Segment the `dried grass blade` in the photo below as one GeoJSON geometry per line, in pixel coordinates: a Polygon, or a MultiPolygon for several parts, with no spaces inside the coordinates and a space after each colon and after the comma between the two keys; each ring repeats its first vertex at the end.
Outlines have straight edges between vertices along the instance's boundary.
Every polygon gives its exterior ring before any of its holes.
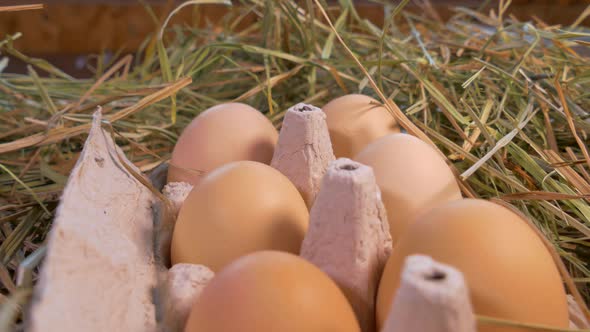
{"type": "Polygon", "coordinates": [[[0,218],[0,224],[7,222],[13,221],[15,219],[26,214],[30,211],[30,208],[24,208],[24,209],[18,212],[5,216],[0,218]]]}
{"type": "Polygon", "coordinates": [[[569,28],[574,29],[578,27],[589,15],[590,17],[590,5],[588,5],[585,9],[572,24],[569,28]]]}
{"type": "MultiPolygon", "coordinates": [[[[172,72],[170,63],[167,52],[164,46],[161,38],[156,41],[157,47],[157,52],[159,60],[163,78],[165,82],[172,82],[172,72]]],[[[176,96],[172,95],[171,119],[172,123],[176,123],[176,96]]]]}
{"type": "Polygon", "coordinates": [[[27,66],[28,71],[32,78],[35,85],[39,91],[40,94],[43,101],[47,107],[48,112],[53,115],[57,113],[57,109],[53,101],[49,95],[46,88],[45,88],[40,79],[38,75],[31,65],[27,66]]]}
{"type": "Polygon", "coordinates": [[[479,326],[480,324],[487,325],[491,325],[509,327],[518,328],[531,331],[536,331],[559,332],[590,332],[590,329],[576,329],[562,328],[558,328],[542,325],[534,324],[530,324],[509,320],[480,315],[476,315],[479,326]]]}
{"type": "Polygon", "coordinates": [[[214,4],[219,4],[224,5],[231,6],[232,4],[230,0],[189,0],[176,7],[167,17],[161,27],[159,33],[159,39],[161,40],[163,36],[165,29],[169,22],[171,18],[183,8],[190,5],[214,4]]]}
{"type": "Polygon", "coordinates": [[[57,172],[50,167],[47,163],[47,162],[42,159],[41,158],[40,166],[40,170],[41,176],[45,177],[49,179],[55,183],[61,185],[65,185],[67,181],[68,177],[57,172]]]}
{"type": "Polygon", "coordinates": [[[32,295],[32,289],[28,288],[20,288],[15,290],[2,305],[0,308],[0,331],[9,331],[13,330],[15,324],[25,304],[32,295]]]}
{"type": "Polygon", "coordinates": [[[25,5],[21,5],[5,6],[0,6],[0,13],[3,12],[14,12],[18,11],[35,10],[43,9],[45,5],[41,4],[29,4],[25,5]]]}
{"type": "Polygon", "coordinates": [[[529,115],[522,121],[511,131],[496,143],[496,145],[483,157],[468,169],[461,174],[461,178],[465,180],[475,173],[478,169],[490,159],[502,148],[509,144],[534,116],[537,112],[533,110],[533,104],[530,102],[525,113],[529,115]]]}
{"type": "Polygon", "coordinates": [[[536,191],[527,192],[508,194],[500,196],[500,200],[501,199],[505,201],[522,200],[559,200],[582,199],[586,199],[590,198],[590,194],[585,194],[581,195],[575,194],[568,194],[556,192],[536,191]]]}
{"type": "Polygon", "coordinates": [[[481,68],[462,84],[463,89],[465,89],[471,85],[471,83],[477,79],[484,70],[485,70],[486,66],[485,65],[481,67],[481,68]]]}
{"type": "Polygon", "coordinates": [[[382,70],[383,52],[383,48],[386,34],[391,24],[393,24],[395,18],[409,2],[409,0],[402,0],[393,10],[391,14],[388,18],[385,23],[379,40],[378,53],[377,78],[377,82],[380,89],[383,90],[382,79],[382,70]]]}
{"type": "Polygon", "coordinates": [[[34,225],[42,218],[45,213],[42,209],[34,208],[30,212],[15,228],[6,238],[0,246],[0,264],[7,265],[14,255],[19,249],[22,243],[32,230],[34,225]]]}
{"type": "MultiPolygon", "coordinates": [[[[25,174],[29,171],[33,164],[37,163],[41,150],[42,149],[38,148],[29,159],[29,160],[25,166],[18,175],[19,178],[23,178],[25,174]]],[[[12,196],[16,190],[17,186],[17,182],[15,182],[10,192],[11,197],[12,196]]]]}
{"type": "Polygon", "coordinates": [[[556,152],[559,150],[556,138],[555,139],[555,134],[547,106],[544,104],[542,104],[541,107],[543,113],[545,126],[546,128],[546,138],[548,142],[549,147],[554,151],[556,152]]]}
{"type": "Polygon", "coordinates": [[[13,281],[8,270],[5,265],[0,263],[0,284],[10,292],[13,292],[16,288],[16,286],[13,281]]]}
{"type": "Polygon", "coordinates": [[[586,145],[579,135],[575,126],[573,118],[568,106],[563,90],[558,80],[558,74],[555,81],[555,86],[558,93],[559,98],[563,108],[568,125],[577,143],[583,154],[587,164],[590,168],[590,156],[586,145]]]}
{"type": "Polygon", "coordinates": [[[573,187],[577,189],[579,193],[586,195],[586,194],[590,194],[590,183],[589,183],[571,167],[564,164],[563,165],[564,161],[558,153],[552,150],[546,150],[545,153],[549,162],[554,165],[558,164],[563,166],[556,166],[556,171],[564,178],[571,183],[573,187]]]}
{"type": "Polygon", "coordinates": [[[405,17],[408,24],[416,41],[417,41],[424,55],[428,61],[429,65],[437,69],[438,69],[438,66],[428,51],[423,41],[420,33],[416,28],[413,22],[410,17],[406,15],[405,17]]]}
{"type": "Polygon", "coordinates": [[[590,184],[590,175],[582,165],[583,161],[577,159],[577,157],[571,147],[567,147],[565,151],[569,154],[568,155],[572,160],[572,164],[576,165],[576,166],[578,170],[582,175],[586,181],[586,182],[590,184]]]}
{"type": "Polygon", "coordinates": [[[78,107],[89,98],[91,94],[107,80],[120,69],[123,67],[124,69],[124,76],[125,76],[133,59],[132,55],[128,54],[119,60],[95,82],[81,98],[73,105],[73,109],[78,107]]]}
{"type": "Polygon", "coordinates": [[[109,122],[114,122],[126,117],[152,104],[162,100],[171,96],[190,84],[192,83],[192,79],[190,77],[186,77],[168,85],[154,93],[147,96],[140,100],[139,102],[132,106],[122,110],[108,117],[109,122]]]}
{"type": "Polygon", "coordinates": [[[25,55],[12,47],[11,43],[3,45],[0,41],[0,48],[12,56],[24,62],[32,65],[51,74],[71,81],[75,81],[75,79],[61,70],[52,65],[45,60],[37,58],[33,58],[25,55]]]}
{"type": "Polygon", "coordinates": [[[462,124],[466,126],[469,122],[466,117],[464,117],[448,99],[434,84],[423,77],[414,70],[405,64],[402,64],[402,67],[423,84],[427,91],[433,96],[435,100],[451,114],[452,114],[454,118],[462,124]]]}
{"type": "MultiPolygon", "coordinates": [[[[287,72],[271,77],[266,84],[270,89],[279,83],[293,76],[303,68],[303,65],[298,65],[291,70],[287,72]]],[[[235,102],[242,101],[251,97],[259,93],[265,89],[265,86],[259,85],[247,91],[238,97],[233,100],[235,102]]]]}
{"type": "Polygon", "coordinates": [[[42,260],[45,256],[47,249],[47,245],[42,245],[20,263],[17,272],[17,287],[33,287],[33,270],[40,264],[42,260]]]}
{"type": "Polygon", "coordinates": [[[530,24],[526,23],[524,27],[525,31],[527,30],[531,30],[534,32],[534,36],[535,36],[533,41],[529,47],[521,57],[514,67],[512,71],[512,75],[514,76],[520,69],[525,60],[527,59],[530,54],[536,47],[540,40],[540,36],[536,29],[530,24]]]}
{"type": "Polygon", "coordinates": [[[1,169],[5,172],[12,178],[27,190],[39,205],[47,214],[48,216],[52,214],[51,213],[47,208],[43,202],[35,193],[31,188],[16,176],[15,174],[2,164],[0,164],[0,169],[1,169]]]}
{"type": "MultiPolygon", "coordinates": [[[[334,45],[334,43],[335,35],[333,31],[331,31],[324,45],[321,56],[321,59],[325,60],[330,58],[334,45]]],[[[341,29],[345,22],[348,16],[349,10],[347,6],[342,12],[336,21],[335,24],[336,29],[341,29]]]]}

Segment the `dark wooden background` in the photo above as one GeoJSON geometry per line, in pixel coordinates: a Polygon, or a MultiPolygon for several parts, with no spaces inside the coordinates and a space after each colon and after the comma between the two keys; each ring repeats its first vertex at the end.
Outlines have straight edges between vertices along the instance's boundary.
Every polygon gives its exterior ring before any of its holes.
{"type": "MultiPolygon", "coordinates": [[[[24,34],[15,44],[18,49],[27,54],[42,57],[75,71],[74,61],[81,55],[110,51],[122,50],[128,52],[136,50],[146,36],[157,28],[143,6],[136,0],[0,0],[0,5],[35,3],[45,3],[45,9],[32,11],[0,13],[0,38],[19,31],[24,34]]],[[[590,4],[590,0],[513,0],[509,11],[522,19],[530,19],[533,14],[549,24],[567,24],[573,22],[590,4]]],[[[379,25],[383,22],[383,7],[365,0],[357,1],[358,9],[362,16],[367,17],[379,25]]],[[[474,7],[482,2],[475,0],[430,0],[443,18],[451,16],[450,6],[457,5],[474,7]]],[[[198,13],[215,23],[227,9],[219,5],[201,6],[198,13]]],[[[175,4],[183,1],[155,0],[146,0],[153,8],[157,16],[164,17],[175,4]]],[[[196,11],[186,8],[174,17],[174,22],[192,23],[196,11]]],[[[23,71],[23,65],[13,60],[9,69],[13,71],[23,71]]],[[[497,6],[497,1],[492,1],[492,6],[497,6]]],[[[588,18],[583,24],[590,25],[588,18]]],[[[408,8],[417,7],[411,3],[408,8]]]]}

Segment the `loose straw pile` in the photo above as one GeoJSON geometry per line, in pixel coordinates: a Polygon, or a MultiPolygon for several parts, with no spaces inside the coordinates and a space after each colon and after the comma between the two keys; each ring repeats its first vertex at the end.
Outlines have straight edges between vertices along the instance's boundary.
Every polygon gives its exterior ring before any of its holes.
{"type": "Polygon", "coordinates": [[[199,8],[194,9],[195,25],[169,26],[146,6],[146,15],[158,26],[135,55],[92,58],[93,79],[76,79],[46,61],[25,55],[13,46],[21,34],[6,36],[0,46],[0,330],[19,320],[21,306],[27,303],[45,248],[44,243],[59,197],[90,128],[91,114],[99,105],[127,157],[144,173],[167,161],[180,131],[197,114],[212,105],[228,101],[242,101],[259,108],[279,127],[285,110],[299,102],[319,105],[345,93],[362,93],[378,98],[407,131],[436,146],[453,168],[466,196],[496,199],[525,215],[551,248],[560,263],[565,281],[580,303],[590,298],[590,163],[588,150],[590,127],[590,34],[580,25],[590,14],[587,9],[568,26],[552,26],[535,17],[522,21],[509,13],[509,1],[500,1],[499,7],[475,8],[456,7],[450,20],[444,23],[425,0],[416,11],[405,8],[407,1],[387,10],[384,28],[362,18],[348,0],[332,7],[322,7],[324,1],[285,1],[247,0],[245,6],[235,7],[213,27],[198,28],[199,8]],[[3,73],[8,60],[17,59],[28,64],[28,75],[3,73]]]}

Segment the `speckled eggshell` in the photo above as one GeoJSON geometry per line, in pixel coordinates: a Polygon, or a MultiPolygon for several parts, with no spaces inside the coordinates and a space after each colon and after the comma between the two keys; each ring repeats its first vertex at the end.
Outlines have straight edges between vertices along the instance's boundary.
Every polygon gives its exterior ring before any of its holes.
{"type": "Polygon", "coordinates": [[[337,158],[345,157],[352,158],[367,145],[380,137],[393,133],[399,133],[400,130],[393,116],[376,100],[368,96],[359,94],[348,94],[334,99],[322,107],[325,114],[334,153],[337,158]]]}
{"type": "MultiPolygon", "coordinates": [[[[472,199],[464,199],[446,203],[419,217],[417,221],[410,226],[395,248],[386,265],[379,287],[377,303],[377,317],[379,326],[383,326],[395,292],[399,286],[400,272],[406,257],[413,254],[422,254],[430,256],[436,261],[453,266],[463,273],[469,289],[471,300],[476,314],[494,317],[532,324],[544,325],[559,328],[568,328],[568,308],[566,295],[559,272],[549,252],[537,235],[520,216],[506,208],[488,201],[472,199]]],[[[528,329],[511,328],[479,323],[478,332],[528,332],[528,329]]]]}
{"type": "Polygon", "coordinates": [[[212,107],[201,113],[184,129],[173,150],[168,173],[168,182],[185,182],[196,185],[204,174],[218,167],[233,161],[248,160],[270,164],[278,137],[278,133],[272,124],[262,113],[248,105],[240,103],[227,103],[212,107]]]}
{"type": "Polygon", "coordinates": [[[360,332],[353,310],[336,284],[318,268],[296,255],[275,251],[260,251],[240,258],[227,266],[215,276],[203,291],[193,307],[184,332],[346,332],[360,332]]]}
{"type": "Polygon", "coordinates": [[[227,164],[208,174],[190,193],[181,208],[173,233],[171,248],[171,259],[173,264],[182,263],[202,264],[218,272],[224,265],[245,254],[260,250],[279,250],[298,254],[308,226],[309,216],[305,202],[293,184],[281,173],[268,165],[251,161],[241,161],[227,164]]]}
{"type": "Polygon", "coordinates": [[[461,192],[453,174],[445,162],[432,147],[414,136],[399,133],[385,136],[370,144],[353,159],[373,168],[377,183],[381,191],[381,197],[386,210],[394,247],[397,239],[402,235],[406,228],[419,214],[428,210],[441,203],[462,198],[461,192]]]}

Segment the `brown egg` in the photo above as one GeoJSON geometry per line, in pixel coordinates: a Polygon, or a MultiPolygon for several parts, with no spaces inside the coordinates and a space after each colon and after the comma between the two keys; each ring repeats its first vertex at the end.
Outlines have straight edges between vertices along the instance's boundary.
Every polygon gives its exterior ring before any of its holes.
{"type": "Polygon", "coordinates": [[[343,157],[352,158],[368,144],[381,137],[393,133],[399,133],[400,130],[395,120],[381,103],[371,97],[359,94],[350,94],[334,99],[322,107],[327,117],[326,119],[335,156],[339,158],[343,157]]]}
{"type": "MultiPolygon", "coordinates": [[[[394,249],[385,268],[378,291],[377,308],[377,316],[379,327],[383,325],[390,308],[394,294],[399,285],[400,272],[406,257],[413,254],[425,254],[440,262],[451,265],[463,273],[467,283],[475,313],[520,322],[566,328],[568,327],[568,309],[566,296],[559,272],[549,252],[537,235],[518,215],[506,208],[488,201],[472,199],[464,199],[443,204],[420,217],[413,223],[394,249]]],[[[485,324],[479,324],[478,332],[528,332],[528,329],[507,328],[485,324]]]]}
{"type": "Polygon", "coordinates": [[[270,164],[278,137],[278,133],[270,121],[260,112],[246,104],[238,103],[227,103],[218,105],[208,109],[199,115],[184,129],[173,150],[168,173],[168,182],[187,182],[195,185],[205,173],[232,161],[249,160],[270,164]]]}
{"type": "Polygon", "coordinates": [[[245,254],[255,251],[269,249],[285,251],[298,254],[307,229],[309,217],[306,205],[296,188],[283,174],[268,165],[251,161],[240,161],[225,165],[208,174],[190,193],[181,208],[173,233],[171,248],[171,259],[173,264],[180,263],[203,264],[216,272],[231,261],[245,254]]]}
{"type": "Polygon", "coordinates": [[[361,332],[352,309],[337,285],[324,273],[314,265],[295,255],[276,251],[261,251],[240,258],[227,266],[213,278],[203,291],[193,307],[184,332],[352,332],[361,332]]]}
{"type": "Polygon", "coordinates": [[[444,202],[461,198],[460,189],[450,169],[436,151],[426,143],[413,136],[405,134],[392,134],[381,138],[372,143],[354,158],[359,162],[372,167],[381,192],[381,196],[386,209],[392,237],[395,242],[417,215],[428,210],[437,205],[444,202]]]}

